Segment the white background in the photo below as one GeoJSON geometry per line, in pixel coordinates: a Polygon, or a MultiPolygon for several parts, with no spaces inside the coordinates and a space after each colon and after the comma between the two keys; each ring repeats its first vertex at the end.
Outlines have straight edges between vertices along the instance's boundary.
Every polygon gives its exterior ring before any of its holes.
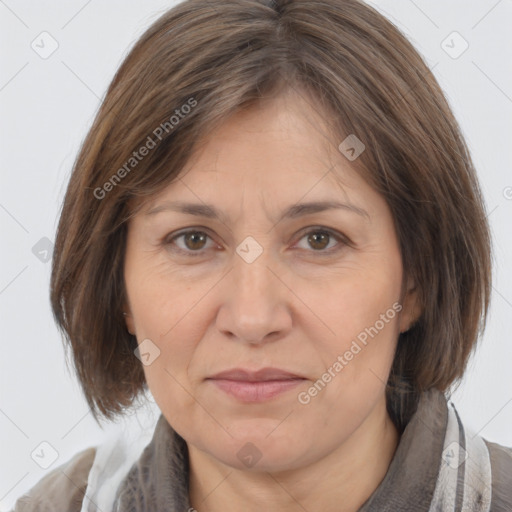
{"type": "MultiPolygon", "coordinates": [[[[0,85],[1,173],[0,206],[1,245],[0,286],[1,337],[0,380],[0,512],[11,508],[15,499],[53,469],[68,460],[74,453],[100,442],[114,425],[101,429],[93,420],[73,375],[66,370],[63,348],[50,311],[48,297],[50,262],[42,262],[31,250],[44,236],[53,242],[61,202],[73,161],[115,70],[137,37],[174,2],[161,0],[63,1],[0,0],[0,85]],[[59,453],[56,460],[46,471],[36,464],[30,454],[45,440],[59,453]],[[45,60],[31,48],[31,43],[42,45],[40,33],[46,31],[59,43],[56,51],[45,60]]],[[[373,3],[403,31],[424,56],[447,95],[467,139],[480,176],[493,233],[495,250],[493,299],[487,330],[464,381],[452,397],[466,425],[490,440],[512,446],[512,264],[511,220],[512,216],[512,103],[511,42],[512,2],[508,0],[414,0],[385,0],[373,3]],[[469,43],[469,48],[455,60],[444,51],[440,44],[455,30],[469,43]]],[[[457,52],[463,42],[452,35],[446,42],[457,52]]]]}

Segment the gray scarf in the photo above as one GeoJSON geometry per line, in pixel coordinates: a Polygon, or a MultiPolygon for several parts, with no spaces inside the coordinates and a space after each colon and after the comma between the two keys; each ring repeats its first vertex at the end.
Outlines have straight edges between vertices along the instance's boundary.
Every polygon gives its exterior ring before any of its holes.
{"type": "MultiPolygon", "coordinates": [[[[491,494],[491,478],[489,453],[483,440],[478,436],[472,436],[465,432],[453,404],[448,405],[445,396],[436,389],[421,394],[416,410],[403,430],[397,449],[384,479],[358,512],[434,512],[461,511],[490,512],[491,494]]],[[[186,442],[170,426],[164,416],[160,415],[152,439],[128,473],[117,490],[114,508],[114,512],[187,512],[190,508],[188,483],[189,479],[188,449],[186,442]]]]}

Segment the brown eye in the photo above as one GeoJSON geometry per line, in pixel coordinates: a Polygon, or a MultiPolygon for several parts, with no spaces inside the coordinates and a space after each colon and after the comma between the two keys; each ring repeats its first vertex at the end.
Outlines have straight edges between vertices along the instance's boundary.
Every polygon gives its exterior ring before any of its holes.
{"type": "Polygon", "coordinates": [[[164,241],[165,245],[169,247],[169,249],[175,252],[182,253],[193,256],[198,256],[204,253],[204,251],[210,248],[208,245],[208,240],[211,239],[207,233],[196,230],[190,230],[178,234],[170,238],[168,238],[164,241]]]}
{"type": "Polygon", "coordinates": [[[329,233],[317,231],[312,233],[308,235],[307,239],[310,246],[316,250],[323,250],[328,246],[331,236],[329,233]]]}
{"type": "Polygon", "coordinates": [[[300,249],[303,249],[309,252],[316,252],[320,255],[328,255],[342,249],[350,243],[346,237],[340,233],[329,231],[331,230],[316,228],[318,229],[313,229],[305,233],[300,239],[297,245],[300,249]]]}
{"type": "Polygon", "coordinates": [[[203,248],[208,237],[205,233],[199,232],[189,232],[182,235],[185,244],[188,249],[195,250],[201,249],[203,248]]]}

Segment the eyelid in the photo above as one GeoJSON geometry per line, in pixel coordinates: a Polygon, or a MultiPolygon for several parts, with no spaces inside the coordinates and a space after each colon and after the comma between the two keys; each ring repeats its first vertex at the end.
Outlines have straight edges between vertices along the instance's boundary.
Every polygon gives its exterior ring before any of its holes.
{"type": "MultiPolygon", "coordinates": [[[[208,228],[200,226],[198,227],[193,226],[171,233],[163,237],[162,242],[163,245],[169,245],[179,238],[190,233],[204,233],[214,244],[218,245],[215,241],[208,228]]],[[[176,246],[175,251],[194,256],[195,255],[201,255],[204,253],[204,249],[196,251],[186,250],[180,248],[176,246]]]]}
{"type": "MultiPolygon", "coordinates": [[[[306,227],[299,231],[295,238],[294,246],[307,235],[311,233],[320,232],[326,233],[338,242],[336,246],[326,250],[313,250],[301,249],[307,252],[310,252],[319,256],[323,255],[327,256],[340,250],[345,246],[354,247],[353,243],[345,234],[333,229],[324,226],[316,225],[306,227]]],[[[212,242],[218,246],[208,228],[201,226],[191,226],[167,235],[162,240],[162,245],[169,245],[179,238],[190,233],[204,233],[212,242]]],[[[195,256],[204,255],[205,249],[201,249],[196,251],[182,249],[176,246],[175,251],[186,255],[195,256]]]]}
{"type": "Polygon", "coordinates": [[[318,225],[312,225],[314,226],[309,226],[300,231],[297,236],[297,243],[308,234],[318,232],[325,232],[333,238],[338,242],[338,246],[325,250],[320,251],[316,251],[312,250],[308,251],[319,255],[328,255],[341,249],[340,245],[344,246],[354,247],[354,245],[350,239],[344,234],[336,230],[326,227],[318,225]]]}

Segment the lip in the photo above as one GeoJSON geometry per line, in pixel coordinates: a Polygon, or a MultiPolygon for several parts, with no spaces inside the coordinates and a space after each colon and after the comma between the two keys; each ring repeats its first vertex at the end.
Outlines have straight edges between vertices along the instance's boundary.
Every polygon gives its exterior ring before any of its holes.
{"type": "Polygon", "coordinates": [[[241,368],[235,368],[220,372],[209,378],[212,379],[217,379],[252,382],[258,382],[293,379],[302,379],[302,376],[283,369],[268,367],[255,371],[253,371],[241,368]]]}
{"type": "Polygon", "coordinates": [[[229,395],[243,402],[260,402],[269,400],[294,388],[306,379],[303,377],[288,371],[276,368],[266,368],[256,371],[252,371],[239,368],[233,369],[221,372],[207,379],[211,381],[218,388],[229,395]]]}

